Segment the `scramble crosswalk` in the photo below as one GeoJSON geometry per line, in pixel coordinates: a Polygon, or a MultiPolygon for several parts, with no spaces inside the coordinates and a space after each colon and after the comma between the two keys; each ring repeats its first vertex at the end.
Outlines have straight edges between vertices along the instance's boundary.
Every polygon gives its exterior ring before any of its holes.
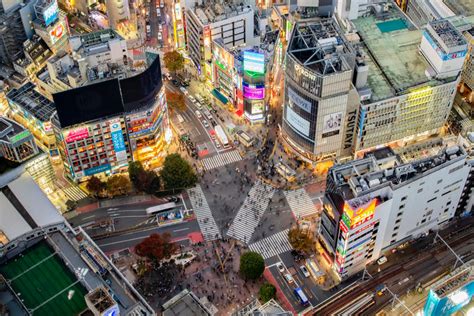
{"type": "Polygon", "coordinates": [[[289,205],[291,210],[297,219],[304,218],[304,217],[316,214],[317,212],[316,208],[312,200],[305,190],[304,188],[288,191],[284,191],[284,194],[289,205]]]}
{"type": "Polygon", "coordinates": [[[248,246],[250,250],[261,254],[264,259],[268,259],[272,257],[292,250],[293,249],[288,239],[288,228],[287,230],[282,231],[253,243],[248,246]]]}
{"type": "Polygon", "coordinates": [[[231,150],[233,151],[228,151],[224,153],[220,154],[207,158],[203,159],[202,162],[205,170],[210,170],[216,168],[235,162],[242,160],[242,158],[237,150],[231,150]]]}
{"type": "Polygon", "coordinates": [[[76,186],[69,186],[71,187],[64,188],[62,189],[63,193],[67,196],[67,198],[73,201],[78,201],[80,200],[88,197],[88,195],[78,187],[76,186]]]}
{"type": "Polygon", "coordinates": [[[199,224],[200,229],[206,241],[216,240],[221,238],[221,234],[217,225],[213,217],[210,209],[204,194],[200,185],[198,185],[193,188],[187,190],[189,197],[199,224]]]}
{"type": "Polygon", "coordinates": [[[251,189],[243,204],[239,210],[227,232],[227,236],[237,239],[242,242],[247,243],[249,242],[264,213],[268,206],[269,202],[275,191],[272,187],[259,181],[251,188],[251,189]]]}

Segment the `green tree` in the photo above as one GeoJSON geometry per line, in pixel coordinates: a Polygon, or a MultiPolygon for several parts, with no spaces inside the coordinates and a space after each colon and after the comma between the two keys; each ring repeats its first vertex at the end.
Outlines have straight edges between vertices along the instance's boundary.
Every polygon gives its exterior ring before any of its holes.
{"type": "Polygon", "coordinates": [[[131,190],[131,183],[129,179],[124,175],[114,175],[110,177],[109,177],[107,181],[106,186],[107,191],[110,196],[116,196],[123,195],[127,193],[131,190]]]}
{"type": "Polygon", "coordinates": [[[133,162],[129,164],[129,176],[131,181],[136,189],[136,190],[150,194],[156,193],[160,188],[160,180],[157,174],[153,171],[149,171],[145,170],[140,162],[133,162]]]}
{"type": "Polygon", "coordinates": [[[265,283],[260,287],[259,292],[259,298],[262,303],[266,303],[267,302],[271,299],[275,298],[276,294],[276,287],[269,283],[265,283]]]}
{"type": "Polygon", "coordinates": [[[106,184],[97,177],[96,176],[92,176],[88,181],[86,185],[86,189],[95,197],[99,196],[101,192],[105,189],[106,185],[106,184]]]}
{"type": "Polygon", "coordinates": [[[174,153],[167,156],[160,174],[162,180],[164,185],[164,188],[168,190],[186,188],[194,185],[197,181],[197,177],[194,171],[189,163],[185,160],[178,154],[174,153]]]}
{"type": "Polygon", "coordinates": [[[171,235],[168,233],[161,234],[156,233],[152,234],[141,242],[135,247],[135,251],[138,256],[146,257],[151,260],[157,262],[161,261],[162,259],[169,258],[172,254],[176,252],[178,248],[176,244],[171,242],[171,235]]]}
{"type": "Polygon", "coordinates": [[[304,252],[308,253],[312,250],[313,244],[312,240],[309,234],[306,233],[298,227],[294,227],[289,230],[288,234],[288,238],[291,245],[295,250],[304,252]]]}
{"type": "Polygon", "coordinates": [[[240,267],[239,269],[241,274],[245,279],[249,279],[254,280],[259,278],[262,274],[265,268],[264,261],[263,257],[259,253],[250,251],[243,254],[240,259],[240,267]]]}
{"type": "Polygon", "coordinates": [[[177,110],[182,111],[186,110],[186,107],[184,95],[181,93],[177,93],[172,91],[168,89],[166,89],[166,97],[167,103],[168,105],[171,110],[177,110]]]}
{"type": "Polygon", "coordinates": [[[184,58],[178,51],[174,50],[173,51],[167,52],[165,54],[163,60],[165,65],[168,70],[174,73],[183,69],[184,69],[184,58]]]}

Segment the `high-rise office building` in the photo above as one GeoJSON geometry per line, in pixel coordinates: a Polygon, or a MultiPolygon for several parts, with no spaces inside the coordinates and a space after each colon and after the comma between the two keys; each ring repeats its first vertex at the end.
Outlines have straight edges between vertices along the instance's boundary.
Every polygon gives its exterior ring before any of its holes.
{"type": "Polygon", "coordinates": [[[285,92],[282,130],[283,138],[290,147],[304,158],[311,161],[315,161],[333,158],[341,156],[346,148],[352,148],[352,137],[357,111],[358,98],[352,83],[355,60],[355,52],[352,46],[346,39],[333,18],[327,18],[314,22],[300,22],[295,25],[289,42],[286,56],[285,77],[285,92]]]}
{"type": "Polygon", "coordinates": [[[389,148],[385,147],[368,153],[365,158],[352,161],[342,165],[337,165],[329,170],[319,230],[319,241],[327,256],[331,258],[333,268],[342,279],[364,269],[367,264],[376,260],[385,252],[432,230],[437,230],[454,216],[471,168],[467,162],[467,153],[461,146],[455,145],[446,148],[435,154],[411,161],[404,161],[389,148]]]}

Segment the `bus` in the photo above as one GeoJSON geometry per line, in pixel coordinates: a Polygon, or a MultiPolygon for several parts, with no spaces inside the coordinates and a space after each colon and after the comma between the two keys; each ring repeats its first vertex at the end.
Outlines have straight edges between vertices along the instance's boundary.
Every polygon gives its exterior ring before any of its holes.
{"type": "Polygon", "coordinates": [[[170,202],[162,204],[147,208],[146,211],[147,214],[150,215],[158,212],[170,210],[176,208],[177,206],[175,202],[170,202]]]}
{"type": "Polygon", "coordinates": [[[254,138],[250,136],[246,133],[243,131],[238,131],[237,134],[237,136],[240,142],[246,147],[250,147],[252,146],[254,142],[254,138]]]}
{"type": "Polygon", "coordinates": [[[224,148],[228,148],[230,147],[228,139],[224,131],[220,125],[216,125],[214,128],[216,135],[217,136],[219,140],[222,144],[224,148]]]}
{"type": "Polygon", "coordinates": [[[300,301],[301,304],[305,306],[305,304],[306,306],[309,302],[306,296],[300,287],[299,287],[294,290],[295,295],[297,296],[300,301]]]}

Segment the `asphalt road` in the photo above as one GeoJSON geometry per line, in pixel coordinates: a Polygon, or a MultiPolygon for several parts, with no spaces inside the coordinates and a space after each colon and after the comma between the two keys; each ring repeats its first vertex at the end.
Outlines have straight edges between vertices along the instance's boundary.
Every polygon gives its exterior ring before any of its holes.
{"type": "Polygon", "coordinates": [[[199,226],[197,220],[190,221],[185,221],[181,223],[162,227],[155,226],[149,227],[139,231],[127,233],[116,236],[98,240],[95,241],[104,252],[110,252],[132,247],[134,246],[153,233],[170,233],[172,240],[176,241],[179,240],[186,239],[189,234],[199,232],[199,226]]]}

